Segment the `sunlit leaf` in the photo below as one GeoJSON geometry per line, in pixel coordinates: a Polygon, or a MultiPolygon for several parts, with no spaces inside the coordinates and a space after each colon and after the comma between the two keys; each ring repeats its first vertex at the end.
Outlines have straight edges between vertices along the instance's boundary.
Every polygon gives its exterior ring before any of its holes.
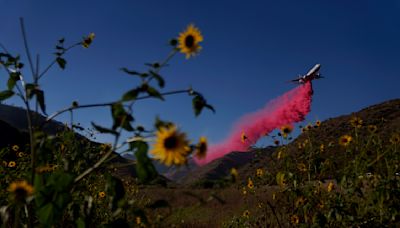
{"type": "Polygon", "coordinates": [[[1,91],[0,94],[0,101],[5,100],[13,96],[14,94],[15,93],[11,90],[4,90],[6,91],[1,91]]]}

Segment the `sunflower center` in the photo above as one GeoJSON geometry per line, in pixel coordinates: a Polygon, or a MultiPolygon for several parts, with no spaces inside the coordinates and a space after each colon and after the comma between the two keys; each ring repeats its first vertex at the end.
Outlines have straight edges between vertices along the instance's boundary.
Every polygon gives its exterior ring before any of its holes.
{"type": "Polygon", "coordinates": [[[343,138],[342,141],[343,143],[347,143],[348,141],[348,139],[347,138],[343,138]]]}
{"type": "Polygon", "coordinates": [[[189,48],[192,48],[194,46],[194,42],[195,40],[193,35],[188,35],[185,39],[185,46],[189,48]]]}
{"type": "Polygon", "coordinates": [[[17,187],[19,188],[15,189],[15,195],[22,198],[22,197],[26,197],[27,193],[26,189],[25,189],[21,187],[17,187]]]}
{"type": "Polygon", "coordinates": [[[167,149],[173,149],[177,147],[178,143],[178,139],[173,135],[168,137],[164,140],[164,147],[167,149]]]}

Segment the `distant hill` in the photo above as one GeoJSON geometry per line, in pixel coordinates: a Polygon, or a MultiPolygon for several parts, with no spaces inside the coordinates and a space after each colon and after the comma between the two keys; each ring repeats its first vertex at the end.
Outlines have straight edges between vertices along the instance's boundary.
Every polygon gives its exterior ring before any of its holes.
{"type": "MultiPolygon", "coordinates": [[[[328,175],[320,178],[322,179],[336,176],[345,162],[344,149],[338,145],[338,141],[341,136],[345,134],[350,134],[354,130],[350,123],[350,119],[354,116],[360,117],[363,121],[363,127],[358,133],[360,137],[368,135],[367,125],[376,125],[378,128],[376,133],[388,142],[391,135],[395,132],[400,132],[400,99],[395,99],[371,106],[350,114],[328,119],[322,122],[320,128],[312,128],[308,134],[312,135],[316,139],[319,147],[322,143],[325,147],[321,162],[330,159],[335,165],[336,169],[327,174],[328,175]],[[327,147],[330,142],[333,146],[327,147]]],[[[233,152],[206,165],[198,167],[187,173],[188,174],[179,181],[186,185],[192,186],[196,183],[203,182],[206,180],[217,180],[228,176],[231,168],[237,168],[241,178],[244,182],[248,176],[254,176],[257,168],[262,168],[270,173],[280,169],[280,167],[274,166],[274,155],[279,147],[268,147],[244,152],[233,152]]],[[[303,143],[309,136],[303,133],[289,144],[287,152],[290,156],[297,157],[302,153],[298,148],[298,143],[303,143]]]]}

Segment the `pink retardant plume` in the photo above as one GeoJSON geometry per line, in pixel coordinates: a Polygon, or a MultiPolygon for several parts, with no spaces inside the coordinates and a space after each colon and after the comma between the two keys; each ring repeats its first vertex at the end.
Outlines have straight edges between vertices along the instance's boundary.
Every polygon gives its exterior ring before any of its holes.
{"type": "Polygon", "coordinates": [[[234,151],[246,152],[251,145],[256,143],[260,137],[270,133],[275,129],[285,125],[291,125],[297,122],[301,122],[310,111],[313,91],[311,82],[306,83],[291,90],[279,97],[267,103],[267,105],[262,109],[256,112],[248,114],[243,117],[235,124],[231,133],[225,140],[215,145],[211,145],[207,153],[207,156],[201,160],[196,158],[195,160],[198,165],[203,165],[234,151]],[[242,143],[241,136],[243,132],[246,135],[247,139],[242,143]]]}

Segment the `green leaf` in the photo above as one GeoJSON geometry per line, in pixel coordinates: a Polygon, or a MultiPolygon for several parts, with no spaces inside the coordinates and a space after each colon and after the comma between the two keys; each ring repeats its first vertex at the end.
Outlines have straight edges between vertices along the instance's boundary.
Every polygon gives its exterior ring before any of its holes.
{"type": "Polygon", "coordinates": [[[1,91],[0,94],[0,101],[5,100],[11,97],[15,94],[12,90],[4,90],[6,91],[1,91]]]}
{"type": "Polygon", "coordinates": [[[134,120],[132,116],[125,111],[121,103],[116,103],[111,106],[112,115],[113,119],[113,125],[112,129],[115,130],[119,127],[121,127],[126,130],[128,131],[132,131],[134,130],[130,123],[130,122],[134,120]]]}
{"type": "Polygon", "coordinates": [[[158,174],[151,160],[148,156],[147,151],[148,153],[148,145],[146,142],[142,141],[135,141],[130,143],[130,147],[131,149],[135,154],[137,160],[136,169],[137,174],[140,181],[144,183],[147,183],[153,180],[158,177],[158,174]]]}
{"type": "Polygon", "coordinates": [[[76,224],[77,228],[85,228],[86,227],[85,220],[81,217],[76,220],[76,224]]]}
{"type": "Polygon", "coordinates": [[[160,88],[163,88],[165,86],[165,82],[161,75],[159,75],[159,74],[155,72],[150,70],[151,71],[149,71],[152,76],[156,79],[160,88]]]}
{"type": "Polygon", "coordinates": [[[95,128],[95,130],[99,131],[101,133],[107,133],[112,134],[117,136],[118,135],[119,135],[117,131],[110,129],[97,125],[93,122],[91,122],[93,127],[95,128]]]}
{"type": "Polygon", "coordinates": [[[202,95],[196,92],[195,91],[195,95],[192,101],[193,108],[195,113],[195,116],[197,116],[202,112],[203,108],[206,108],[214,112],[215,114],[215,109],[210,105],[207,102],[202,95]]]}
{"type": "Polygon", "coordinates": [[[56,210],[53,204],[51,202],[37,209],[37,215],[40,222],[42,226],[47,227],[51,227],[54,221],[53,222],[55,215],[55,210],[56,210]]]}
{"type": "Polygon", "coordinates": [[[44,94],[43,90],[37,89],[35,89],[34,92],[36,95],[37,102],[38,102],[41,109],[44,114],[47,115],[46,111],[46,107],[45,102],[44,94]]]}
{"type": "Polygon", "coordinates": [[[148,85],[147,90],[148,95],[159,99],[161,100],[165,100],[164,99],[159,91],[154,88],[150,86],[149,87],[148,85]]]}
{"type": "Polygon", "coordinates": [[[65,59],[61,57],[57,57],[56,60],[56,61],[58,64],[60,68],[64,70],[67,62],[66,61],[65,59]]]}
{"type": "Polygon", "coordinates": [[[34,92],[37,86],[37,85],[31,83],[27,83],[25,86],[25,88],[27,95],[28,99],[31,99],[35,94],[35,92],[34,92]]]}
{"type": "Polygon", "coordinates": [[[137,89],[133,89],[125,93],[122,98],[122,101],[129,101],[134,100],[136,99],[138,95],[140,90],[136,88],[137,89]]]}
{"type": "Polygon", "coordinates": [[[141,73],[140,73],[136,71],[129,70],[126,68],[121,68],[122,71],[130,75],[134,75],[141,76],[141,73]]]}
{"type": "Polygon", "coordinates": [[[20,80],[20,73],[18,72],[11,72],[9,75],[9,79],[7,83],[8,89],[8,90],[12,90],[16,84],[16,82],[20,80]]]}

